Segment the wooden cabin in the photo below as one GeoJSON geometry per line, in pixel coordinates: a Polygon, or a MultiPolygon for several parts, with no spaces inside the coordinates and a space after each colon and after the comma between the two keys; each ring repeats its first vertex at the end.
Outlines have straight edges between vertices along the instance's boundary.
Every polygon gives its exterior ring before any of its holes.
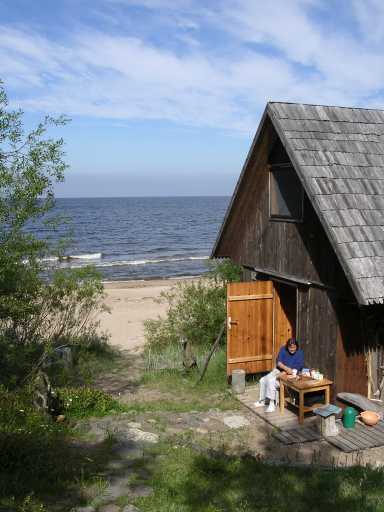
{"type": "Polygon", "coordinates": [[[384,325],[384,111],[272,102],[267,105],[242,171],[212,253],[213,258],[229,257],[244,268],[244,282],[230,285],[228,289],[228,376],[236,368],[243,368],[249,373],[269,371],[275,364],[276,353],[290,335],[300,339],[307,366],[318,368],[335,383],[334,391],[355,392],[378,397],[382,394],[384,325]]]}

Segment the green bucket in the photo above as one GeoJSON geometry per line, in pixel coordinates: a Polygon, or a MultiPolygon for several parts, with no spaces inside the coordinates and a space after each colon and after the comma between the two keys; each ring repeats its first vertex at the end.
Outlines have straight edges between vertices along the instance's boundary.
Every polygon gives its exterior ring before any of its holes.
{"type": "Polygon", "coordinates": [[[358,412],[352,407],[346,407],[343,414],[343,426],[346,428],[353,428],[355,427],[356,417],[358,416],[358,412]]]}

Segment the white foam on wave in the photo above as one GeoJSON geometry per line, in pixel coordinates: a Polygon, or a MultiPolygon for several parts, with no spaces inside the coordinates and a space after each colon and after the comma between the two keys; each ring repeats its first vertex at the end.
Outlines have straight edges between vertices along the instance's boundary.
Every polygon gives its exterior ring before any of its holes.
{"type": "Polygon", "coordinates": [[[90,260],[94,260],[101,259],[102,257],[102,253],[92,253],[88,254],[72,255],[68,256],[68,259],[73,259],[90,260]]]}
{"type": "MultiPolygon", "coordinates": [[[[106,267],[129,266],[137,266],[151,264],[155,264],[173,262],[177,262],[193,260],[205,260],[209,259],[209,256],[190,256],[188,257],[183,257],[151,259],[131,260],[109,261],[100,262],[95,264],[96,267],[106,267]]],[[[81,265],[72,265],[72,268],[75,268],[81,265]]]]}
{"type": "Polygon", "coordinates": [[[41,262],[56,262],[61,261],[66,262],[72,260],[98,260],[102,258],[102,253],[90,253],[90,254],[68,255],[62,257],[52,256],[44,258],[41,259],[41,262]]]}

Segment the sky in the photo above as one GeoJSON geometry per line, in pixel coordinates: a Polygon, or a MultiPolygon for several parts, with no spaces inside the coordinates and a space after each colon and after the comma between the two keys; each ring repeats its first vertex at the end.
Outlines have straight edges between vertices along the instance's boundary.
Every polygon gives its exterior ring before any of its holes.
{"type": "Polygon", "coordinates": [[[57,186],[57,197],[212,195],[231,195],[267,101],[286,101],[347,106],[383,107],[384,91],[384,0],[33,0],[0,0],[0,75],[12,106],[24,110],[26,127],[31,128],[46,114],[67,114],[72,122],[52,134],[62,136],[66,143],[66,159],[70,166],[65,183],[57,186]]]}

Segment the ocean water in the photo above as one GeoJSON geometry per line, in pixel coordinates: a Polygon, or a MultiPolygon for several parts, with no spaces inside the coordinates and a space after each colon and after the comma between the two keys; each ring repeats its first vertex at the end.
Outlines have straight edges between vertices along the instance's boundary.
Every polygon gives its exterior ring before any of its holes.
{"type": "MultiPolygon", "coordinates": [[[[224,216],[230,197],[171,197],[169,198],[104,198],[58,199],[54,212],[67,218],[67,222],[57,230],[52,237],[53,241],[61,236],[71,234],[72,244],[66,251],[67,259],[60,262],[54,261],[54,257],[47,259],[46,265],[57,264],[64,267],[79,267],[92,263],[101,273],[105,280],[147,279],[199,275],[206,271],[206,263],[224,216]]],[[[48,229],[41,225],[30,228],[39,236],[48,236],[48,229]]]]}

